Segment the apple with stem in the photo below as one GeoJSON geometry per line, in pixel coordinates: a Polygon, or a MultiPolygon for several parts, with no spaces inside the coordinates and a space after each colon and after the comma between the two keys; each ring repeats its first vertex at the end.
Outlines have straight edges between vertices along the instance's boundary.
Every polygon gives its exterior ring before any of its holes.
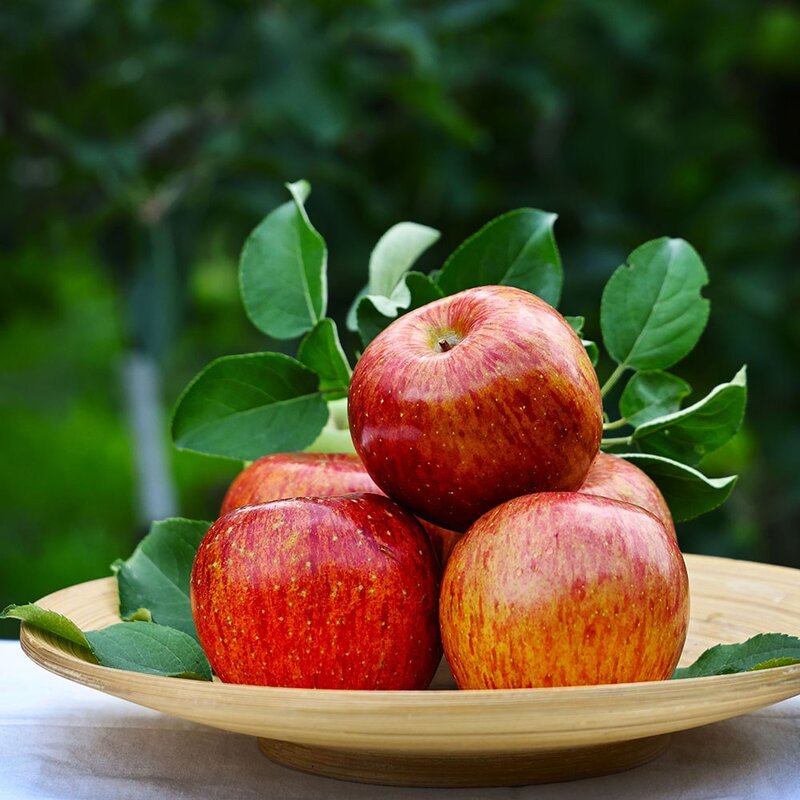
{"type": "Polygon", "coordinates": [[[292,687],[339,689],[424,689],[429,684],[441,657],[438,617],[438,593],[441,569],[431,543],[417,520],[385,496],[366,493],[324,498],[297,498],[237,509],[215,521],[201,542],[193,565],[190,588],[191,606],[199,640],[215,672],[223,682],[292,687]]]}
{"type": "Polygon", "coordinates": [[[463,531],[483,513],[508,499],[533,492],[579,489],[598,450],[602,433],[602,406],[596,374],[579,338],[556,309],[528,292],[506,286],[484,286],[460,292],[409,312],[392,323],[368,345],[355,368],[350,388],[348,410],[354,445],[370,475],[384,492],[420,517],[450,529],[463,531]]]}
{"type": "Polygon", "coordinates": [[[583,483],[578,491],[587,494],[611,498],[636,505],[650,512],[660,520],[673,538],[677,537],[673,519],[666,501],[655,483],[648,475],[635,465],[615,455],[601,452],[595,458],[583,483]]]}
{"type": "Polygon", "coordinates": [[[658,519],[640,507],[606,498],[571,492],[525,495],[503,504],[481,517],[458,543],[445,570],[440,599],[440,618],[444,650],[458,686],[463,689],[497,689],[564,686],[659,680],[670,677],[682,652],[688,624],[689,604],[687,572],[677,544],[658,519]]]}
{"type": "MultiPolygon", "coordinates": [[[[232,482],[222,503],[221,515],[240,507],[300,496],[332,496],[358,492],[383,493],[370,477],[357,455],[340,453],[335,454],[317,453],[270,454],[247,466],[232,482]]],[[[429,536],[442,563],[445,563],[460,534],[420,520],[429,536]]]]}

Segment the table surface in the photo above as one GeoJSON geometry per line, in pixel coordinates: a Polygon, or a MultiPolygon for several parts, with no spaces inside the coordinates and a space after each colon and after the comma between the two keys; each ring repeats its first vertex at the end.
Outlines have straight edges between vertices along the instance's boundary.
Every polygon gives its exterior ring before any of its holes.
{"type": "Polygon", "coordinates": [[[0,799],[95,800],[136,798],[164,800],[279,798],[285,800],[316,798],[403,800],[502,798],[546,800],[613,800],[632,798],[698,800],[777,800],[800,797],[800,696],[746,716],[674,735],[670,748],[661,758],[637,769],[617,775],[562,784],[496,789],[408,789],[363,785],[310,776],[273,764],[258,752],[255,739],[179,720],[97,692],[49,673],[27,659],[16,641],[0,641],[0,799]]]}

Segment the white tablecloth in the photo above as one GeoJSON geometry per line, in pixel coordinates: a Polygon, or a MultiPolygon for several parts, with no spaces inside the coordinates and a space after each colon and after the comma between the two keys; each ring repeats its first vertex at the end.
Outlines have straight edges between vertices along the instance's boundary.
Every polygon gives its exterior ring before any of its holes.
{"type": "Polygon", "coordinates": [[[165,716],[56,677],[27,660],[16,641],[0,643],[0,798],[69,800],[142,799],[163,800],[271,798],[286,800],[320,798],[401,800],[471,799],[602,800],[679,798],[683,800],[779,800],[800,797],[800,697],[747,716],[675,735],[668,752],[656,761],[627,773],[563,784],[519,788],[436,790],[391,788],[348,783],[306,775],[273,764],[258,752],[255,739],[220,731],[165,716]]]}

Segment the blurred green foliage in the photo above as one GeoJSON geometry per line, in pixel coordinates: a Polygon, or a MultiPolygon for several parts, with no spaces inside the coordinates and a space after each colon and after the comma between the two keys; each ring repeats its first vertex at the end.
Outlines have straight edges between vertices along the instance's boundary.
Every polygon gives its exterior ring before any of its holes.
{"type": "MultiPolygon", "coordinates": [[[[390,223],[409,218],[442,229],[443,239],[423,260],[430,269],[488,217],[529,204],[561,214],[556,230],[567,272],[563,311],[587,315],[587,335],[596,337],[599,291],[614,267],[640,242],[664,234],[687,237],[702,254],[711,274],[712,323],[682,372],[699,393],[728,378],[747,361],[752,389],[747,428],[704,467],[714,474],[741,472],[742,479],[727,507],[680,530],[684,548],[800,565],[800,315],[800,247],[800,12],[793,4],[752,0],[560,1],[491,0],[318,2],[115,0],[12,1],[0,5],[0,226],[1,256],[0,491],[0,602],[24,602],[63,585],[103,574],[113,557],[126,554],[143,529],[136,512],[134,466],[118,370],[125,354],[135,350],[159,360],[167,407],[193,372],[215,355],[274,347],[248,325],[238,301],[235,260],[246,233],[284,197],[282,181],[306,177],[315,185],[308,211],[330,246],[332,308],[339,321],[365,279],[368,250],[390,223]]],[[[173,459],[184,514],[210,518],[236,465],[181,454],[173,459]]]]}

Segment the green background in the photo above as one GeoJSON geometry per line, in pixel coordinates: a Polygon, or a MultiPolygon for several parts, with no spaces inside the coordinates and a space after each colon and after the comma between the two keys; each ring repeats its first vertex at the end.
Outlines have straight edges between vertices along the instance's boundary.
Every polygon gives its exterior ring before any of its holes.
{"type": "MultiPolygon", "coordinates": [[[[238,298],[236,259],[246,234],[271,208],[286,199],[283,182],[307,177],[314,187],[307,209],[329,246],[331,309],[340,322],[365,277],[369,250],[387,226],[406,218],[442,229],[442,239],[422,261],[433,269],[463,238],[499,212],[527,204],[555,212],[566,277],[562,311],[587,316],[587,335],[596,336],[600,290],[613,269],[637,244],[660,235],[684,236],[700,251],[710,271],[711,322],[697,349],[677,370],[700,395],[747,363],[751,388],[747,424],[733,442],[702,465],[709,474],[742,473],[740,483],[725,508],[678,528],[683,549],[800,566],[800,272],[798,268],[800,217],[800,14],[793,5],[750,0],[518,2],[498,0],[425,3],[256,2],[31,0],[0,4],[0,277],[0,604],[32,600],[61,586],[106,574],[113,558],[127,554],[147,527],[137,493],[135,455],[120,370],[133,353],[148,359],[161,376],[161,403],[168,409],[187,380],[213,356],[287,346],[266,340],[247,321],[238,298]]],[[[167,451],[182,514],[212,519],[237,464],[167,451]]]]}

